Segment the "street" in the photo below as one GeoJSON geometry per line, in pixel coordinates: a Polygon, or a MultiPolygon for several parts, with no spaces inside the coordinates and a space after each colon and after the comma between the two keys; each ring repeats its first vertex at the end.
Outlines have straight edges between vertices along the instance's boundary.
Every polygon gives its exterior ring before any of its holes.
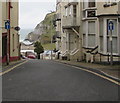
{"type": "Polygon", "coordinates": [[[74,67],[59,63],[54,61],[46,60],[29,60],[29,61],[22,65],[7,73],[2,76],[3,84],[3,101],[117,101],[118,99],[118,85],[115,84],[109,81],[95,75],[79,69],[74,68],[74,67]]]}

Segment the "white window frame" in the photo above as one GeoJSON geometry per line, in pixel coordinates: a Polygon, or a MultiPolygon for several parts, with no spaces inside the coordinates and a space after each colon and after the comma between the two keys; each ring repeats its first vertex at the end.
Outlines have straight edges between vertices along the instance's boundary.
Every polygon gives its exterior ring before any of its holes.
{"type": "MultiPolygon", "coordinates": [[[[96,20],[88,20],[88,21],[85,21],[85,24],[86,24],[86,33],[82,33],[83,35],[85,35],[86,38],[85,39],[86,41],[85,41],[85,45],[83,45],[84,41],[82,42],[82,46],[86,48],[94,48],[94,47],[97,46],[97,36],[96,33],[97,33],[97,21],[96,20]],[[92,21],[95,22],[95,26],[96,28],[95,28],[95,34],[93,34],[93,35],[95,35],[95,46],[91,47],[88,46],[88,35],[89,35],[88,29],[89,27],[88,27],[88,22],[90,22],[92,21]]],[[[82,37],[83,38],[83,36],[82,37]]],[[[92,34],[91,35],[92,35],[92,34]]]]}
{"type": "MultiPolygon", "coordinates": [[[[107,36],[108,38],[107,31],[107,21],[108,19],[112,19],[115,20],[113,19],[117,20],[117,35],[112,37],[116,37],[117,39],[117,44],[119,45],[120,40],[119,42],[120,38],[119,40],[119,31],[118,33],[119,28],[118,28],[120,24],[119,23],[117,17],[116,18],[114,17],[110,17],[112,18],[105,17],[107,18],[103,18],[103,51],[100,50],[100,48],[99,48],[99,52],[105,54],[110,54],[110,52],[107,52],[107,36]]],[[[117,49],[117,53],[113,53],[113,55],[118,55],[120,53],[119,49],[120,49],[118,46],[117,49]]],[[[99,36],[99,43],[100,41],[100,35],[99,36]]],[[[100,31],[98,32],[100,33],[100,31]]],[[[100,27],[100,24],[99,25],[100,27]]],[[[99,44],[100,46],[100,43],[99,44]]]]}

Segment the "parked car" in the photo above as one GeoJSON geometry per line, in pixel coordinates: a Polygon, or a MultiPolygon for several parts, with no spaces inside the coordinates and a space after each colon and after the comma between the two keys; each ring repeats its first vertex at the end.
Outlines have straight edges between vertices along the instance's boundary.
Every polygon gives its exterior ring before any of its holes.
{"type": "Polygon", "coordinates": [[[22,59],[29,59],[25,56],[21,56],[22,59]]]}
{"type": "Polygon", "coordinates": [[[36,56],[34,55],[28,55],[27,57],[31,59],[36,59],[36,56]]]}

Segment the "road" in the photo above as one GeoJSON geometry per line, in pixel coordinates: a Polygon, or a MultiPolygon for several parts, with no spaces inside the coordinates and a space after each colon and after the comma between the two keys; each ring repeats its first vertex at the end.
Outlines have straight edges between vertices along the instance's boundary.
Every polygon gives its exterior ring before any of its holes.
{"type": "Polygon", "coordinates": [[[73,67],[58,63],[58,62],[47,60],[29,60],[28,62],[3,75],[2,77],[3,81],[3,101],[114,101],[118,100],[118,85],[111,82],[95,75],[88,72],[77,69],[73,67]]]}

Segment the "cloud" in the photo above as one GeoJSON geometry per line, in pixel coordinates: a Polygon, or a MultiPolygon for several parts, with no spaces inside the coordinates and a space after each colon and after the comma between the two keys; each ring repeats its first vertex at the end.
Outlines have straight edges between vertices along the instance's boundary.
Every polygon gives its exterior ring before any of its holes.
{"type": "Polygon", "coordinates": [[[19,16],[20,22],[19,20],[20,26],[21,28],[25,28],[25,29],[29,28],[33,28],[31,29],[35,28],[35,26],[43,20],[46,14],[50,12],[50,10],[55,10],[55,2],[51,3],[53,2],[49,3],[43,2],[40,3],[36,2],[33,3],[29,2],[30,3],[23,2],[25,3],[21,2],[20,5],[20,12],[19,16]]]}

